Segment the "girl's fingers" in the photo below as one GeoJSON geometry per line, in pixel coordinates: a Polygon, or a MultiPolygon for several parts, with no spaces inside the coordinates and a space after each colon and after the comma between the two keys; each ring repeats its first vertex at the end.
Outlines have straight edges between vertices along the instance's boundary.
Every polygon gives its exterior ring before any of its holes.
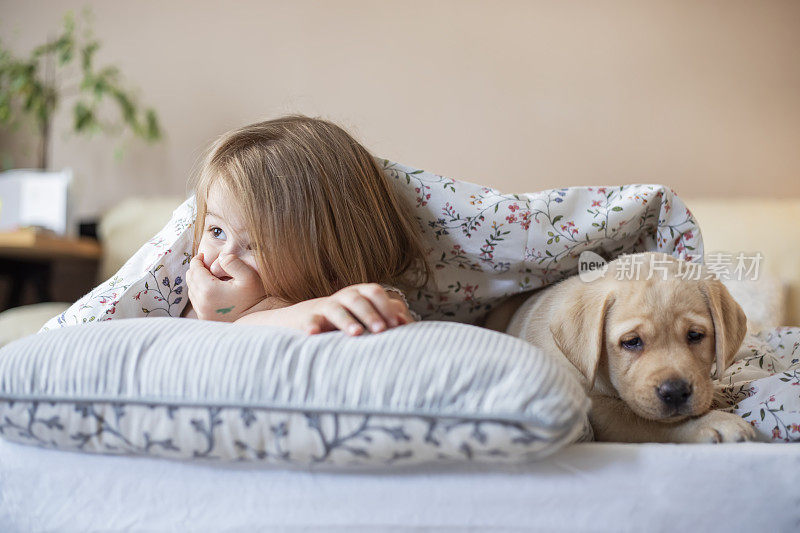
{"type": "Polygon", "coordinates": [[[393,297],[391,292],[387,292],[390,300],[389,304],[390,310],[390,316],[395,317],[397,323],[393,325],[401,325],[413,322],[414,321],[411,315],[408,307],[404,300],[393,297]]]}
{"type": "Polygon", "coordinates": [[[317,314],[313,314],[308,320],[303,329],[310,335],[321,333],[326,330],[327,320],[322,316],[317,314]]]}
{"type": "Polygon", "coordinates": [[[372,301],[359,294],[355,294],[346,298],[342,303],[350,313],[354,316],[372,332],[377,333],[387,329],[387,322],[375,308],[372,301]]]}
{"type": "Polygon", "coordinates": [[[258,273],[240,259],[234,255],[227,255],[220,261],[220,265],[226,273],[232,277],[234,281],[246,283],[255,282],[261,282],[258,273]]]}
{"type": "Polygon", "coordinates": [[[370,301],[373,308],[377,310],[382,317],[381,323],[387,324],[391,327],[398,326],[397,314],[393,303],[395,300],[389,297],[386,291],[380,285],[374,284],[364,284],[356,287],[358,294],[370,301]]]}
{"type": "Polygon", "coordinates": [[[408,308],[405,303],[400,301],[396,301],[397,307],[398,307],[397,314],[401,325],[406,324],[412,323],[415,321],[412,316],[408,308]]]}
{"type": "Polygon", "coordinates": [[[203,253],[199,253],[190,259],[190,268],[194,267],[196,268],[202,266],[204,267],[203,258],[203,253]]]}
{"type": "Polygon", "coordinates": [[[336,328],[350,335],[359,335],[364,332],[364,327],[353,316],[346,308],[337,302],[332,302],[324,311],[324,317],[336,328]]]}
{"type": "Polygon", "coordinates": [[[192,278],[195,283],[211,283],[218,279],[212,275],[205,266],[202,259],[202,254],[199,254],[190,260],[190,271],[192,271],[192,278]]]}

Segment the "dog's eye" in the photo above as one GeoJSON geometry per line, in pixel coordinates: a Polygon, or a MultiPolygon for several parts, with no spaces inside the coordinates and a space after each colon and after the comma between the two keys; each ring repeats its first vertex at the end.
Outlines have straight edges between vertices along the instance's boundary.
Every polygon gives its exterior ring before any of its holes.
{"type": "Polygon", "coordinates": [[[702,340],[705,336],[704,334],[699,332],[693,331],[689,331],[687,334],[687,340],[691,343],[696,343],[702,340]]]}
{"type": "Polygon", "coordinates": [[[640,337],[636,337],[621,341],[621,346],[629,350],[638,350],[643,348],[643,343],[640,337]]]}

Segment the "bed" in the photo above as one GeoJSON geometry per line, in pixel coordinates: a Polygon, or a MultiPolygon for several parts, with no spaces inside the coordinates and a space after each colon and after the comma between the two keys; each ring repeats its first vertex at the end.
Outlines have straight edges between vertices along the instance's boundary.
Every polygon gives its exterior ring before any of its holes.
{"type": "Polygon", "coordinates": [[[580,443],[571,446],[542,461],[520,466],[460,465],[352,472],[274,469],[133,457],[102,456],[40,449],[0,440],[2,501],[0,511],[3,532],[55,531],[64,532],[111,531],[147,532],[178,531],[248,532],[253,531],[616,531],[755,531],[788,532],[800,529],[800,493],[797,489],[800,455],[795,447],[762,443],[699,445],[580,443]]]}
{"type": "MultiPolygon", "coordinates": [[[[800,464],[800,448],[795,444],[753,443],[722,445],[696,445],[575,443],[540,461],[515,466],[466,464],[362,469],[346,472],[317,468],[282,469],[265,466],[178,461],[147,457],[108,456],[42,449],[0,440],[0,523],[2,531],[248,531],[263,529],[293,531],[335,530],[348,531],[454,530],[495,531],[533,530],[550,531],[760,531],[797,531],[800,527],[800,494],[794,486],[800,464]]],[[[755,294],[751,287],[730,288],[738,300],[750,299],[749,308],[759,310],[748,315],[751,331],[800,322],[797,303],[800,269],[797,252],[780,243],[800,241],[796,216],[800,216],[800,201],[767,201],[739,202],[735,222],[730,221],[730,201],[686,201],[703,229],[706,250],[761,251],[766,256],[764,276],[755,294]],[[773,242],[755,230],[767,213],[791,234],[773,242]]]]}

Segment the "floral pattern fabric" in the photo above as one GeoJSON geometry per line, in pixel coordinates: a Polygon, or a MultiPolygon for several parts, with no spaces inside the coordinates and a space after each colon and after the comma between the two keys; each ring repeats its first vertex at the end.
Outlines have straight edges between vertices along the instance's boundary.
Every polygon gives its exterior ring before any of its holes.
{"type": "Polygon", "coordinates": [[[139,455],[184,460],[207,460],[219,462],[264,462],[284,467],[333,466],[386,466],[441,462],[471,462],[516,463],[536,460],[571,442],[591,439],[588,425],[565,436],[550,438],[523,424],[497,420],[467,420],[432,417],[403,417],[304,412],[300,413],[277,412],[263,409],[142,405],[126,403],[79,403],[12,401],[5,405],[1,404],[0,436],[13,441],[42,447],[93,453],[139,455]]]}
{"type": "Polygon", "coordinates": [[[716,383],[715,407],[739,414],[753,425],[762,439],[778,442],[800,442],[800,327],[781,327],[747,336],[737,356],[737,360],[716,383]]]}
{"type": "MultiPolygon", "coordinates": [[[[577,273],[578,257],[583,251],[593,251],[609,261],[622,254],[649,251],[664,252],[688,261],[702,262],[704,253],[700,228],[681,199],[667,186],[652,184],[593,187],[570,187],[531,193],[503,194],[495,189],[450,178],[383,159],[376,160],[403,200],[410,205],[421,227],[435,279],[424,288],[406,293],[410,308],[424,319],[449,320],[475,324],[501,299],[520,292],[543,287],[577,273]]],[[[147,316],[179,316],[186,303],[185,275],[190,258],[195,207],[194,198],[190,198],[176,210],[170,223],[134,255],[117,274],[87,294],[67,310],[44,325],[45,330],[95,321],[147,316]]],[[[784,329],[760,338],[740,374],[728,376],[735,380],[720,386],[729,408],[734,408],[760,429],[775,421],[768,437],[778,440],[796,439],[800,402],[796,358],[786,352],[786,340],[774,345],[774,339],[792,337],[797,329],[784,329]],[[758,364],[762,374],[752,380],[746,372],[758,364]],[[786,366],[764,363],[788,358],[796,362],[786,366]]]]}
{"type": "MultiPolygon", "coordinates": [[[[461,181],[380,159],[379,164],[402,198],[412,206],[423,231],[429,261],[437,278],[423,289],[407,294],[409,306],[423,318],[475,323],[498,301],[511,294],[545,286],[576,273],[579,253],[589,249],[610,260],[620,254],[643,251],[666,252],[686,260],[700,261],[703,251],[700,232],[690,212],[672,190],[661,185],[634,185],[599,187],[574,187],[523,194],[502,194],[494,189],[461,181]]],[[[94,321],[147,316],[179,316],[186,303],[185,276],[191,256],[195,203],[192,197],[177,209],[168,225],[136,253],[119,272],[46,324],[43,330],[94,321]]]]}
{"type": "Polygon", "coordinates": [[[429,252],[428,259],[436,275],[435,283],[408,295],[411,306],[425,318],[474,323],[504,297],[548,285],[577,273],[578,259],[582,251],[593,251],[609,261],[620,254],[648,251],[665,252],[685,260],[698,262],[702,260],[703,248],[700,232],[690,212],[673,191],[665,186],[644,184],[598,187],[573,187],[521,194],[503,194],[494,189],[445,177],[385,160],[380,160],[383,170],[393,181],[402,197],[412,206],[422,227],[429,252]]]}

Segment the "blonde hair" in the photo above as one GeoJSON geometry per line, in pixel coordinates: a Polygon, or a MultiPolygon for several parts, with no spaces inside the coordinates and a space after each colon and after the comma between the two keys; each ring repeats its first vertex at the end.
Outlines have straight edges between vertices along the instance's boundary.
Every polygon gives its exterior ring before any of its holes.
{"type": "Polygon", "coordinates": [[[293,303],[329,295],[349,285],[368,282],[387,283],[407,289],[423,287],[434,276],[427,262],[421,236],[422,230],[408,205],[403,205],[372,155],[343,129],[327,121],[298,115],[293,115],[246,126],[222,135],[209,149],[196,180],[197,213],[194,236],[195,255],[204,229],[207,195],[212,184],[219,183],[237,200],[250,236],[266,294],[293,303]]]}

